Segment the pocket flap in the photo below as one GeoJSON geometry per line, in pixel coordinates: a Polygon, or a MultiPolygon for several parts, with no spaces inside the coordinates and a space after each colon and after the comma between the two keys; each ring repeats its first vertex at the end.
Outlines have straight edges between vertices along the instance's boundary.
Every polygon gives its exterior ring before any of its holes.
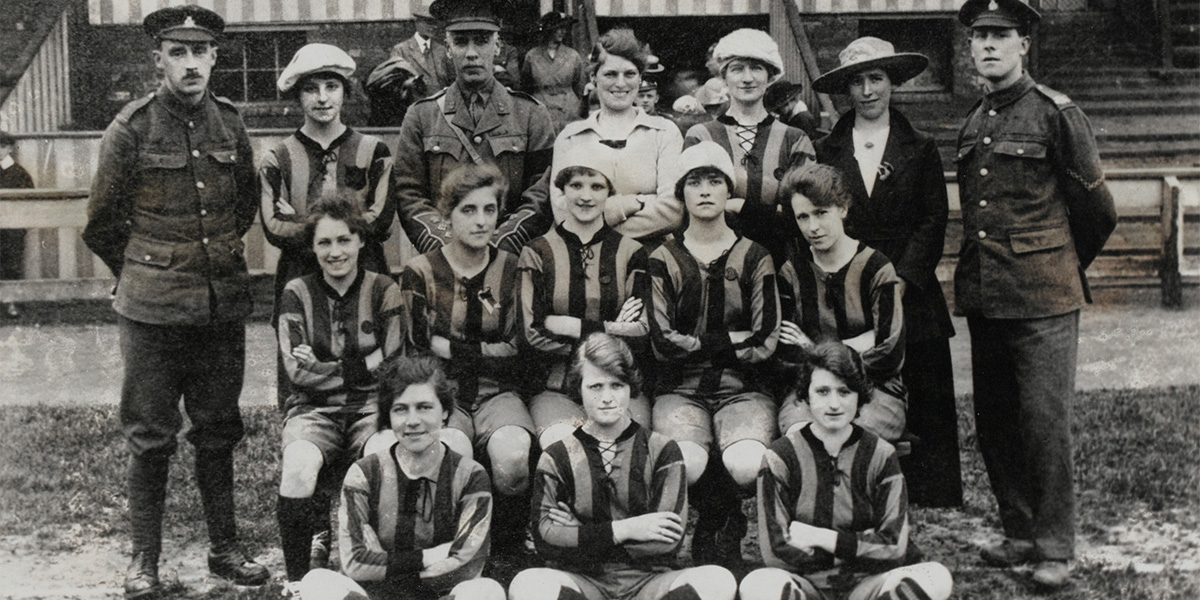
{"type": "Polygon", "coordinates": [[[1011,156],[1027,158],[1045,158],[1047,153],[1047,147],[1045,143],[1034,141],[1012,140],[997,141],[994,153],[1011,156]]]}
{"type": "Polygon", "coordinates": [[[975,147],[975,142],[963,143],[959,146],[954,162],[960,162],[968,156],[975,147]]]}
{"type": "Polygon", "coordinates": [[[186,166],[188,159],[186,155],[181,152],[179,153],[168,153],[164,154],[156,153],[143,153],[138,158],[138,164],[140,168],[147,169],[180,169],[186,166]]]}
{"type": "Polygon", "coordinates": [[[462,145],[457,139],[446,137],[428,137],[424,139],[424,152],[428,154],[447,154],[456,159],[460,159],[463,153],[462,145]]]}
{"type": "Polygon", "coordinates": [[[1069,226],[1062,225],[1029,231],[1013,232],[1009,234],[1010,243],[1014,253],[1020,254],[1056,248],[1066,245],[1070,240],[1069,226]]]}
{"type": "Polygon", "coordinates": [[[132,236],[126,246],[124,255],[127,260],[144,264],[162,267],[168,267],[173,257],[174,248],[172,244],[158,242],[132,236]]]}
{"type": "Polygon", "coordinates": [[[493,156],[499,156],[506,152],[515,152],[517,153],[524,152],[527,143],[524,136],[508,136],[498,136],[487,138],[491,147],[493,156]]]}
{"type": "Polygon", "coordinates": [[[210,151],[209,154],[213,159],[222,164],[232,164],[236,163],[238,158],[236,149],[219,149],[210,151]]]}

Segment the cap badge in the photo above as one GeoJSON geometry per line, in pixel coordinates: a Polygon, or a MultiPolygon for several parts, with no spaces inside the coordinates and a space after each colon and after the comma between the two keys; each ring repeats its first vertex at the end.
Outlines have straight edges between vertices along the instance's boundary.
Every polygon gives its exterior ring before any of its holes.
{"type": "Polygon", "coordinates": [[[988,10],[991,11],[997,11],[999,8],[998,4],[996,0],[991,0],[988,5],[988,10]]]}
{"type": "Polygon", "coordinates": [[[185,19],[181,27],[189,28],[193,28],[197,27],[197,26],[192,16],[188,15],[185,19]]]}

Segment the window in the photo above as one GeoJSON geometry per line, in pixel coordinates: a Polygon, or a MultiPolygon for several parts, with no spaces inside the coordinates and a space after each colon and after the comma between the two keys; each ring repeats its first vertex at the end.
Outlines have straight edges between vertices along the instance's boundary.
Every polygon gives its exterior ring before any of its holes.
{"type": "Polygon", "coordinates": [[[306,34],[302,31],[264,32],[228,33],[223,37],[211,79],[213,92],[237,102],[261,102],[276,101],[281,99],[275,82],[296,51],[306,43],[306,34]]]}

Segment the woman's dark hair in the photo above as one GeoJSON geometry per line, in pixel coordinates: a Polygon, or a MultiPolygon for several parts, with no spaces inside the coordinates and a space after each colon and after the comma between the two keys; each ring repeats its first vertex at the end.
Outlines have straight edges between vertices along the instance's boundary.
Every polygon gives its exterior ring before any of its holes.
{"type": "Polygon", "coordinates": [[[648,59],[649,53],[644,45],[640,43],[631,29],[625,28],[617,28],[608,31],[598,39],[588,57],[589,65],[589,73],[594,76],[610,54],[626,59],[634,64],[640,75],[644,74],[648,59]]]}
{"type": "Polygon", "coordinates": [[[592,176],[599,175],[603,175],[611,197],[615,192],[612,183],[604,174],[592,168],[580,166],[570,166],[564,168],[558,172],[554,179],[553,184],[559,190],[564,191],[567,184],[574,178],[578,176],[592,176]]]}
{"type": "Polygon", "coordinates": [[[838,341],[821,342],[805,355],[800,366],[796,387],[797,396],[808,403],[808,389],[811,383],[813,374],[816,369],[823,369],[833,374],[845,383],[849,389],[857,394],[859,407],[871,401],[874,386],[867,375],[861,357],[858,352],[838,341]]]}
{"type": "MultiPolygon", "coordinates": [[[[701,166],[690,170],[675,183],[675,198],[681,202],[684,202],[684,189],[687,180],[693,176],[704,177],[715,175],[719,175],[726,183],[727,191],[731,197],[734,192],[734,184],[727,174],[716,167],[710,166],[701,166]]],[[[687,214],[685,209],[684,216],[687,214]]]]}
{"type": "Polygon", "coordinates": [[[306,246],[311,249],[314,240],[317,223],[323,218],[327,217],[333,220],[345,222],[351,233],[357,234],[361,240],[365,241],[368,236],[369,227],[358,204],[357,198],[354,191],[347,189],[324,193],[317,202],[308,209],[308,213],[305,217],[303,234],[306,246]]]}
{"type": "Polygon", "coordinates": [[[846,186],[844,175],[836,168],[828,165],[809,163],[791,169],[783,176],[780,186],[788,199],[783,208],[791,214],[792,198],[796,193],[807,197],[814,206],[823,207],[835,206],[848,210],[852,202],[852,197],[846,186]]]}
{"type": "Polygon", "coordinates": [[[584,363],[588,363],[630,386],[630,397],[637,397],[641,392],[642,379],[636,365],[632,351],[622,339],[602,332],[591,333],[576,349],[566,382],[566,387],[573,399],[582,402],[582,372],[584,363]]]}
{"type": "Polygon", "coordinates": [[[448,379],[439,359],[428,355],[398,356],[383,364],[378,371],[377,430],[391,429],[390,411],[398,397],[404,393],[410,385],[430,383],[445,414],[443,424],[445,424],[456,407],[456,384],[448,379]]]}
{"type": "Polygon", "coordinates": [[[468,163],[454,169],[443,181],[440,188],[438,207],[444,216],[448,216],[467,195],[478,189],[492,187],[496,188],[496,197],[498,205],[502,205],[508,191],[509,182],[497,166],[488,163],[480,164],[468,163]]]}

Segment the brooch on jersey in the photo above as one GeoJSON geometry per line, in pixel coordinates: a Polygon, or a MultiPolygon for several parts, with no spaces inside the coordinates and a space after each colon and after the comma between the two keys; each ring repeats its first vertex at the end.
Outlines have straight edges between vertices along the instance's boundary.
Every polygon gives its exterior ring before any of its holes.
{"type": "Polygon", "coordinates": [[[497,306],[496,302],[492,294],[490,286],[486,286],[478,292],[478,297],[483,307],[487,310],[489,314],[494,314],[496,310],[497,306]]]}
{"type": "Polygon", "coordinates": [[[891,164],[887,162],[882,162],[877,169],[877,177],[878,181],[884,181],[888,179],[895,170],[891,164]]]}

